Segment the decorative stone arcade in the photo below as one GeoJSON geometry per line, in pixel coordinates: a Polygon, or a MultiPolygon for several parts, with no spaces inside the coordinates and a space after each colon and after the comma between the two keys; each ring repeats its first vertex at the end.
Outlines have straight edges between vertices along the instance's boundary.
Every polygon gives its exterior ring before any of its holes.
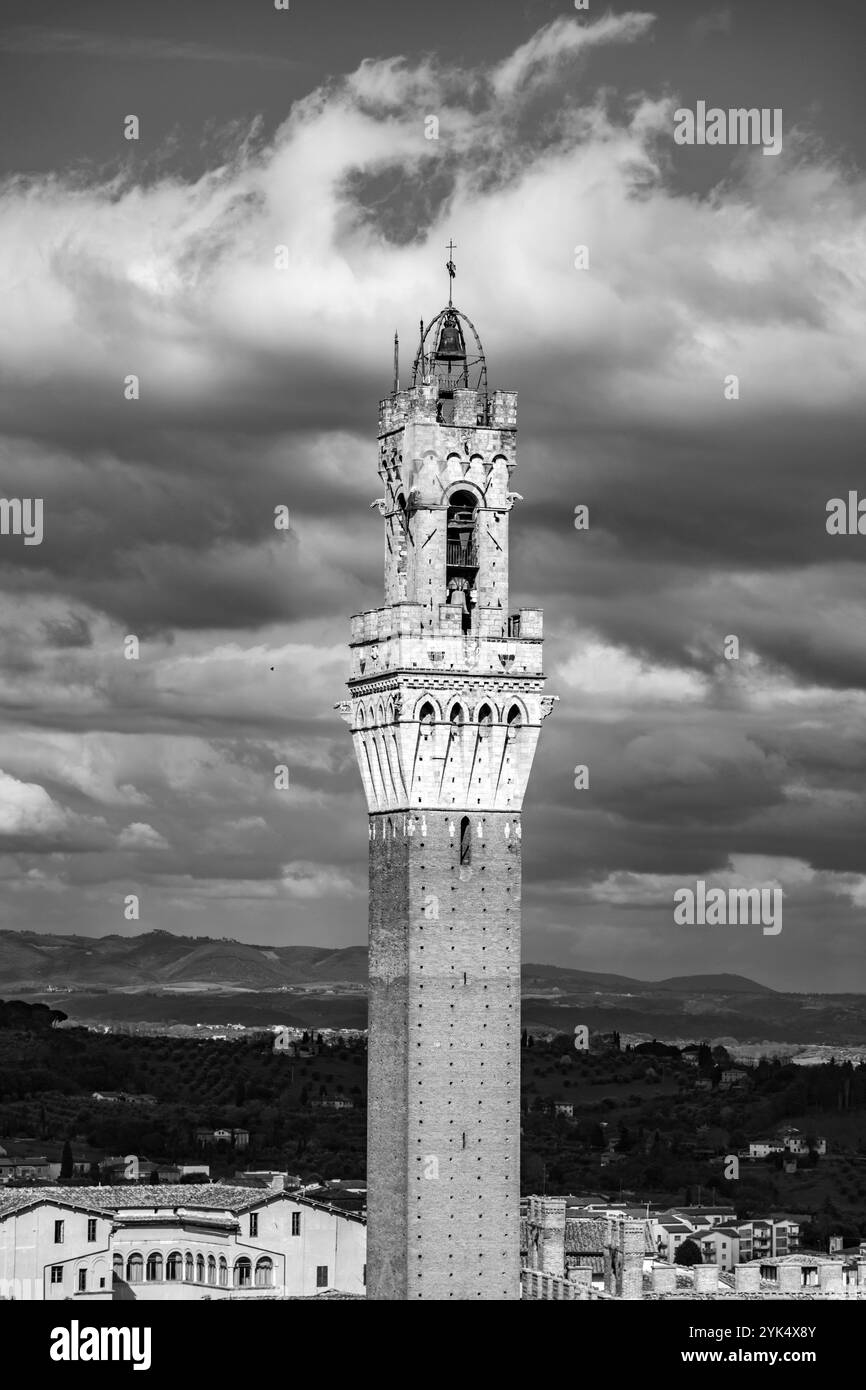
{"type": "Polygon", "coordinates": [[[516,462],[516,392],[488,392],[485,358],[472,323],[450,303],[422,333],[411,388],[400,390],[395,366],[394,391],[379,406],[379,471],[385,494],[375,502],[385,525],[385,606],[352,618],[350,697],[338,707],[351,729],[369,809],[369,1079],[367,1296],[379,1299],[519,1299],[520,969],[521,809],[541,724],[555,701],[543,695],[541,610],[509,611],[509,520],[517,494],[509,489],[516,462]]]}

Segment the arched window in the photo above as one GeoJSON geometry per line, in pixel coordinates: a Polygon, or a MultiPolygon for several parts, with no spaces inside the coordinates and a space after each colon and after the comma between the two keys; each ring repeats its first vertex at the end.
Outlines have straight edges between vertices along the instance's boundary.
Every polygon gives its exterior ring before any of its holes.
{"type": "Polygon", "coordinates": [[[489,705],[485,704],[480,707],[478,714],[479,733],[481,737],[486,737],[490,733],[493,721],[492,709],[489,705]]]}
{"type": "Polygon", "coordinates": [[[446,600],[450,607],[457,606],[462,613],[461,625],[464,632],[471,631],[472,609],[472,591],[476,586],[478,563],[476,528],[478,498],[476,494],[463,490],[451,494],[447,511],[446,562],[446,600]]]}
{"type": "Polygon", "coordinates": [[[204,1283],[205,1279],[205,1263],[204,1258],[200,1253],[196,1260],[196,1281],[199,1283],[204,1283]]]}
{"type": "Polygon", "coordinates": [[[458,732],[464,723],[465,717],[463,706],[459,703],[455,703],[450,712],[450,722],[454,731],[458,732]]]}
{"type": "Polygon", "coordinates": [[[138,1283],[142,1282],[143,1272],[143,1260],[141,1255],[136,1253],[129,1256],[127,1264],[127,1282],[132,1283],[138,1283]]]}
{"type": "Polygon", "coordinates": [[[228,1266],[225,1257],[220,1257],[219,1264],[219,1285],[223,1287],[228,1286],[228,1266]]]}
{"type": "Polygon", "coordinates": [[[242,1288],[251,1286],[252,1280],[252,1269],[250,1260],[245,1257],[241,1257],[236,1262],[234,1268],[234,1283],[235,1287],[242,1288]]]}
{"type": "Polygon", "coordinates": [[[257,1261],[255,1272],[255,1283],[257,1287],[261,1287],[270,1286],[273,1281],[273,1265],[271,1259],[267,1257],[263,1257],[257,1261]]]}
{"type": "Polygon", "coordinates": [[[430,732],[430,729],[435,721],[435,711],[433,705],[428,701],[422,705],[419,715],[419,720],[422,726],[426,726],[424,730],[425,734],[430,732]]]}
{"type": "Polygon", "coordinates": [[[179,1281],[182,1277],[182,1270],[183,1262],[181,1252],[173,1252],[169,1254],[166,1263],[166,1281],[179,1281]]]}
{"type": "Polygon", "coordinates": [[[194,1282],[194,1261],[191,1253],[187,1251],[185,1259],[185,1278],[187,1282],[194,1282]]]}
{"type": "Polygon", "coordinates": [[[152,1253],[148,1255],[146,1265],[146,1280],[149,1282],[158,1282],[162,1281],[162,1275],[163,1263],[161,1254],[157,1253],[152,1253]]]}
{"type": "Polygon", "coordinates": [[[515,704],[509,711],[507,718],[507,737],[512,740],[515,738],[522,727],[523,720],[520,708],[515,704]]]}
{"type": "Polygon", "coordinates": [[[216,1269],[216,1258],[212,1255],[208,1257],[207,1266],[207,1282],[211,1285],[216,1285],[217,1280],[216,1269]]]}
{"type": "Polygon", "coordinates": [[[471,861],[472,850],[470,821],[468,817],[464,816],[461,820],[460,827],[460,866],[470,865],[471,861]]]}

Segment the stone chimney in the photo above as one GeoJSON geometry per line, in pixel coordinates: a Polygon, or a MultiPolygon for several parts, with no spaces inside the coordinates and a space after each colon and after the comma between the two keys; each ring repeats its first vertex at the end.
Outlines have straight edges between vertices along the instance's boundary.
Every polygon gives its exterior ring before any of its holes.
{"type": "Polygon", "coordinates": [[[565,1199],[531,1196],[529,1200],[528,1222],[529,1226],[529,1267],[560,1278],[565,1278],[565,1236],[566,1206],[565,1199]]]}

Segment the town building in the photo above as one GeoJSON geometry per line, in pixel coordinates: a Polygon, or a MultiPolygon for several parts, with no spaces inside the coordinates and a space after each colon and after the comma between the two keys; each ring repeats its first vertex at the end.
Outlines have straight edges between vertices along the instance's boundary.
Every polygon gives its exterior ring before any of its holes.
{"type": "Polygon", "coordinates": [[[827,1140],[821,1136],[806,1136],[794,1127],[780,1129],[776,1135],[760,1137],[749,1142],[747,1154],[743,1155],[753,1160],[762,1159],[774,1154],[796,1156],[806,1156],[811,1152],[816,1152],[820,1157],[827,1154],[827,1140]]]}
{"type": "Polygon", "coordinates": [[[736,1226],[714,1225],[704,1231],[698,1231],[694,1238],[700,1249],[703,1265],[715,1265],[724,1270],[733,1270],[740,1261],[740,1235],[736,1226]]]}
{"type": "Polygon", "coordinates": [[[690,1267],[675,1265],[666,1258],[653,1258],[657,1226],[673,1226],[675,1217],[651,1218],[626,1213],[570,1220],[564,1198],[529,1198],[522,1228],[522,1297],[535,1300],[684,1299],[866,1299],[866,1257],[860,1252],[835,1256],[808,1252],[757,1257],[745,1263],[731,1262],[731,1253],[743,1236],[742,1228],[707,1221],[692,1237],[707,1260],[690,1267]]]}
{"type": "Polygon", "coordinates": [[[366,1272],[366,1228],[360,1214],[315,1202],[296,1192],[214,1184],[204,1185],[6,1189],[0,1193],[0,1298],[32,1300],[136,1299],[145,1301],[314,1296],[328,1289],[363,1296],[366,1272]]]}
{"type": "Polygon", "coordinates": [[[787,1217],[777,1218],[767,1217],[737,1223],[740,1239],[740,1262],[745,1263],[755,1259],[783,1258],[798,1251],[800,1235],[800,1222],[787,1217]]]}
{"type": "Polygon", "coordinates": [[[753,1079],[748,1070],[742,1067],[729,1067],[722,1070],[719,1082],[720,1090],[748,1088],[753,1085],[753,1079]]]}
{"type": "Polygon", "coordinates": [[[398,363],[392,392],[380,403],[377,459],[383,495],[374,502],[384,523],[385,603],[352,618],[349,696],[338,708],[351,730],[369,813],[369,1297],[380,1300],[453,1299],[513,1300],[519,1297],[519,1237],[521,808],[540,730],[555,701],[543,695],[541,610],[509,611],[509,524],[519,494],[513,491],[517,424],[516,392],[488,389],[486,360],[475,326],[449,299],[448,305],[423,329],[408,388],[400,389],[398,363]]]}
{"type": "Polygon", "coordinates": [[[773,1138],[759,1138],[749,1142],[748,1151],[748,1157],[755,1159],[759,1159],[764,1158],[774,1153],[783,1153],[784,1146],[781,1141],[773,1138]]]}

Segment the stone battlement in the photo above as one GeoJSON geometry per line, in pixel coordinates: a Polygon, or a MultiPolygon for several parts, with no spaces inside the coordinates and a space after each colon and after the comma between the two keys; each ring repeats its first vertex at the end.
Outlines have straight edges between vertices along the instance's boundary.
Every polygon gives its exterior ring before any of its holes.
{"type": "MultiPolygon", "coordinates": [[[[514,430],[517,426],[517,392],[497,390],[487,395],[480,391],[467,388],[455,388],[454,393],[454,409],[453,424],[475,427],[514,430]]],[[[381,400],[379,407],[379,438],[412,422],[436,423],[441,382],[436,376],[411,388],[399,391],[381,400]]]]}

